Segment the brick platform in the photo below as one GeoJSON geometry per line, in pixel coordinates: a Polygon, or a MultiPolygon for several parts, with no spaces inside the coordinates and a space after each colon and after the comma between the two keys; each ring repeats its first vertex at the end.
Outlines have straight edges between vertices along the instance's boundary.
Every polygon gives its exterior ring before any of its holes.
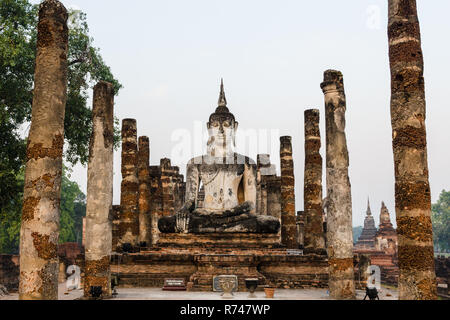
{"type": "Polygon", "coordinates": [[[138,253],[124,254],[116,254],[112,256],[111,270],[114,275],[119,275],[119,287],[163,287],[165,278],[183,278],[187,282],[193,282],[193,291],[212,291],[213,276],[225,274],[232,274],[238,276],[239,290],[246,291],[244,278],[260,278],[260,285],[270,284],[280,288],[323,288],[328,286],[328,263],[326,257],[314,254],[304,255],[289,255],[287,251],[279,242],[279,235],[245,234],[225,234],[194,235],[190,234],[162,234],[157,247],[145,249],[138,253]]]}
{"type": "Polygon", "coordinates": [[[280,243],[280,236],[276,234],[235,233],[222,233],[200,234],[183,234],[178,233],[174,234],[161,234],[158,242],[157,247],[162,248],[230,248],[261,249],[281,248],[283,247],[280,243]]]}

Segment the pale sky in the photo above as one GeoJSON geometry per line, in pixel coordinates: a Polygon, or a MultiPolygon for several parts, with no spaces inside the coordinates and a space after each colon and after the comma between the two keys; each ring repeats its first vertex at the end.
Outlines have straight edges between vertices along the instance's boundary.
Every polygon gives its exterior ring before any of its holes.
{"type": "MultiPolygon", "coordinates": [[[[138,134],[149,136],[151,147],[151,164],[158,164],[160,158],[169,157],[180,141],[171,139],[194,134],[200,120],[203,126],[217,105],[220,77],[224,78],[229,109],[236,116],[240,130],[266,130],[293,137],[297,210],[303,210],[304,125],[303,113],[306,108],[319,108],[321,113],[322,154],[325,158],[324,103],[320,86],[325,69],[337,69],[343,72],[347,99],[347,138],[350,161],[349,173],[352,189],[354,225],[363,225],[368,195],[378,224],[381,201],[385,201],[395,224],[394,178],[390,115],[390,77],[387,34],[387,0],[304,1],[292,0],[226,0],[169,0],[165,1],[70,0],[62,2],[86,12],[91,34],[104,59],[124,87],[116,99],[115,114],[120,119],[137,118],[138,134]]],[[[450,132],[449,128],[450,108],[447,96],[450,68],[448,53],[450,46],[445,36],[450,28],[450,0],[417,0],[425,61],[429,169],[433,203],[437,200],[442,189],[450,190],[450,132]]],[[[279,171],[279,142],[278,137],[271,148],[260,141],[250,146],[248,155],[256,160],[256,153],[269,153],[279,171]]],[[[114,161],[114,204],[118,204],[120,197],[120,150],[116,150],[114,161]]],[[[77,165],[72,176],[86,193],[87,169],[77,165]]],[[[186,158],[174,163],[184,174],[186,158]]]]}

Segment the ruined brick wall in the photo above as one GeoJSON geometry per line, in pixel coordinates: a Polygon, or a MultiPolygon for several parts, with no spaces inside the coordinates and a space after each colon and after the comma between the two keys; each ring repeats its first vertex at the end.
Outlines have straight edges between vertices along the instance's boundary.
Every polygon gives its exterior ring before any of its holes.
{"type": "Polygon", "coordinates": [[[150,208],[151,222],[152,244],[153,246],[157,243],[159,238],[158,221],[162,216],[173,215],[184,205],[185,199],[185,192],[186,184],[184,180],[184,176],[179,173],[179,167],[171,166],[170,159],[161,159],[160,166],[150,166],[150,189],[151,199],[150,208]]]}
{"type": "Polygon", "coordinates": [[[267,192],[267,215],[273,216],[281,219],[281,177],[275,176],[266,176],[267,192]]]}
{"type": "Polygon", "coordinates": [[[65,263],[69,265],[77,263],[76,262],[78,257],[84,253],[84,248],[77,243],[75,242],[66,242],[68,243],[59,244],[58,247],[58,255],[60,259],[61,260],[59,261],[64,260],[65,263]]]}
{"type": "Polygon", "coordinates": [[[445,283],[450,284],[450,257],[444,258],[446,257],[440,256],[436,258],[435,259],[435,265],[436,275],[438,279],[438,283],[445,283]]]}
{"type": "Polygon", "coordinates": [[[0,284],[5,286],[9,292],[17,292],[19,285],[19,256],[15,255],[0,255],[0,284]]]}
{"type": "Polygon", "coordinates": [[[272,186],[270,182],[277,179],[276,173],[276,169],[275,165],[271,164],[270,159],[270,155],[266,154],[259,154],[257,157],[257,189],[256,187],[257,194],[256,213],[260,215],[268,215],[275,216],[280,219],[281,213],[281,205],[279,197],[281,193],[281,184],[278,190],[276,185],[272,182],[272,186]],[[279,212],[278,211],[277,205],[280,207],[279,212]]]}

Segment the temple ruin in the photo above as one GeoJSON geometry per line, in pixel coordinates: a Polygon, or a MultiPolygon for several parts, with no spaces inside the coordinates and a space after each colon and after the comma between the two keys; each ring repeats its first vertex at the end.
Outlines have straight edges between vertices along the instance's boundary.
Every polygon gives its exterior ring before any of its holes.
{"type": "MultiPolygon", "coordinates": [[[[281,176],[277,176],[275,165],[270,163],[270,154],[258,155],[256,163],[248,157],[234,153],[235,117],[229,110],[222,82],[217,110],[211,115],[208,124],[214,137],[208,147],[208,154],[194,158],[187,165],[186,182],[179,172],[179,168],[171,166],[170,159],[161,159],[159,166],[149,166],[150,189],[142,188],[137,192],[140,204],[149,202],[148,219],[151,223],[149,241],[138,243],[120,241],[120,226],[126,222],[127,215],[122,214],[126,207],[114,205],[114,220],[113,253],[111,265],[112,273],[120,279],[119,286],[153,286],[162,287],[165,278],[183,278],[193,291],[209,291],[212,287],[213,277],[220,274],[238,275],[240,289],[245,290],[244,278],[258,278],[261,284],[269,284],[284,288],[326,287],[328,276],[327,256],[322,254],[302,254],[298,240],[295,207],[292,147],[290,137],[281,137],[281,176]]],[[[140,168],[147,166],[149,155],[146,141],[140,168]]],[[[140,164],[136,164],[134,169],[129,165],[124,173],[136,171],[140,164]]],[[[318,214],[321,227],[323,219],[321,208],[318,214]]],[[[123,192],[130,192],[122,187],[121,200],[125,198],[123,192]]],[[[136,133],[133,125],[133,138],[136,133]]],[[[134,120],[126,120],[134,124],[134,120]]]]}
{"type": "MultiPolygon", "coordinates": [[[[118,286],[139,287],[163,287],[166,278],[180,278],[191,291],[212,291],[217,275],[235,275],[238,280],[238,290],[246,290],[245,279],[258,279],[258,284],[281,288],[329,288],[330,297],[336,299],[355,299],[355,264],[362,284],[366,279],[363,274],[370,263],[384,266],[385,277],[398,279],[400,299],[436,299],[436,282],[430,213],[431,202],[427,158],[425,120],[425,101],[420,29],[415,1],[389,0],[389,52],[392,80],[391,108],[395,173],[395,201],[398,230],[393,228],[387,208],[382,202],[378,231],[368,203],[363,232],[354,249],[352,235],[352,202],[345,118],[347,110],[343,76],[340,71],[326,70],[321,85],[325,100],[326,154],[326,192],[322,191],[323,160],[320,154],[321,142],[319,109],[305,111],[304,211],[296,212],[294,165],[299,162],[293,155],[293,139],[289,136],[280,137],[280,177],[268,154],[258,154],[256,161],[235,151],[235,138],[238,124],[229,107],[222,80],[218,101],[207,121],[209,137],[206,154],[193,157],[186,165],[186,176],[168,158],[160,159],[158,165],[151,165],[150,137],[138,136],[138,122],[131,118],[122,120],[122,139],[120,204],[112,205],[114,92],[111,84],[101,80],[94,88],[93,109],[93,128],[89,151],[87,209],[83,230],[84,255],[78,245],[58,245],[65,102],[67,89],[67,60],[68,44],[67,11],[58,0],[46,0],[40,5],[31,127],[27,146],[25,183],[19,257],[0,257],[0,274],[9,287],[18,286],[20,299],[57,299],[58,281],[64,281],[67,264],[74,263],[82,268],[85,299],[92,298],[93,288],[100,288],[101,298],[112,296],[112,277],[118,286]],[[3,269],[20,277],[20,282],[4,275],[3,269]],[[399,273],[394,270],[398,263],[399,273]]],[[[437,259],[440,279],[448,264],[443,259],[437,259]]]]}
{"type": "Polygon", "coordinates": [[[398,262],[398,249],[397,251],[398,242],[397,233],[391,222],[389,212],[384,202],[381,203],[379,225],[378,229],[375,225],[375,221],[372,214],[369,201],[368,204],[365,220],[364,227],[360,236],[354,247],[353,252],[358,255],[365,255],[369,260],[371,265],[375,265],[380,267],[381,277],[381,282],[391,285],[396,285],[398,282],[399,271],[398,262]]]}

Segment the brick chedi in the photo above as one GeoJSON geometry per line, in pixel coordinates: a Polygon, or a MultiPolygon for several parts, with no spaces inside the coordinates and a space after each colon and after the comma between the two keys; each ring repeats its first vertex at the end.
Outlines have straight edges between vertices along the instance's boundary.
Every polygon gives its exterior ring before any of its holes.
{"type": "Polygon", "coordinates": [[[112,249],[112,222],[110,216],[112,211],[113,189],[113,179],[114,115],[114,89],[111,83],[101,81],[94,87],[93,110],[93,129],[90,140],[88,171],[86,215],[85,246],[85,273],[84,296],[91,297],[90,286],[101,286],[103,297],[111,296],[110,258],[112,249]]]}
{"type": "Polygon", "coordinates": [[[37,28],[37,41],[32,108],[31,126],[27,142],[23,201],[20,240],[20,275],[19,296],[20,300],[56,300],[58,296],[58,274],[59,266],[57,252],[59,233],[62,163],[64,139],[64,123],[67,94],[67,77],[68,29],[67,24],[68,14],[66,8],[57,0],[46,0],[41,3],[39,9],[39,20],[37,28]]]}
{"type": "Polygon", "coordinates": [[[118,241],[118,245],[128,244],[135,247],[138,243],[139,231],[139,220],[138,201],[139,197],[138,164],[137,128],[135,119],[124,119],[122,125],[122,158],[121,169],[122,173],[121,194],[120,204],[121,208],[121,212],[118,241]]]}
{"type": "Polygon", "coordinates": [[[343,75],[340,71],[328,70],[324,74],[324,81],[321,85],[325,98],[326,130],[326,170],[327,192],[327,240],[330,278],[329,282],[330,296],[337,299],[355,299],[355,292],[353,262],[352,206],[350,181],[348,174],[349,158],[346,139],[345,126],[346,99],[344,89],[343,75]]]}
{"type": "Polygon", "coordinates": [[[388,36],[389,42],[389,55],[391,74],[391,112],[395,181],[395,201],[398,232],[398,246],[400,274],[399,279],[399,298],[403,300],[424,300],[437,298],[436,287],[436,279],[434,265],[433,234],[431,219],[431,194],[429,180],[426,128],[425,124],[426,114],[425,90],[423,73],[424,67],[419,20],[415,0],[389,0],[388,36]]]}
{"type": "Polygon", "coordinates": [[[165,158],[160,160],[160,166],[150,166],[150,192],[151,196],[150,211],[150,225],[152,241],[151,240],[152,245],[156,245],[159,239],[158,220],[163,216],[170,215],[179,210],[184,202],[185,188],[184,176],[179,173],[179,168],[171,165],[171,160],[165,158]]]}
{"type": "Polygon", "coordinates": [[[379,228],[375,235],[375,245],[377,250],[385,252],[385,253],[393,256],[397,256],[397,247],[398,243],[396,230],[394,229],[390,219],[390,215],[388,210],[383,201],[381,207],[379,228]]]}
{"type": "Polygon", "coordinates": [[[311,253],[326,254],[325,245],[325,237],[323,229],[322,194],[322,170],[323,162],[320,154],[321,140],[319,124],[320,117],[319,110],[315,109],[305,110],[304,116],[305,124],[304,128],[305,132],[305,155],[304,180],[304,253],[311,253]]]}
{"type": "Polygon", "coordinates": [[[372,215],[369,200],[368,201],[368,205],[364,222],[364,227],[360,236],[355,246],[358,249],[375,249],[375,236],[377,232],[377,229],[375,225],[375,221],[372,215]]]}
{"type": "Polygon", "coordinates": [[[280,137],[280,150],[281,172],[281,242],[289,249],[298,249],[295,203],[295,190],[294,167],[292,152],[292,138],[289,136],[280,137]]]}

